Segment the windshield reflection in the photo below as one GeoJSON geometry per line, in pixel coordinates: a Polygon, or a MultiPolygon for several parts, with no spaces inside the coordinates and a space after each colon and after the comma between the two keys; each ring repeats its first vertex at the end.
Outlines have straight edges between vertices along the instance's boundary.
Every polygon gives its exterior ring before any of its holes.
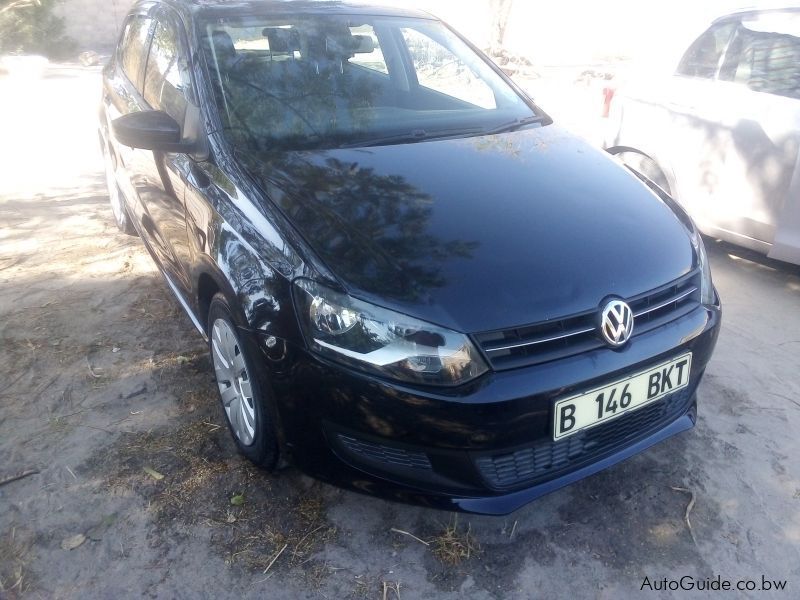
{"type": "Polygon", "coordinates": [[[221,21],[206,25],[204,52],[214,86],[215,98],[226,136],[236,147],[262,151],[332,148],[387,138],[385,143],[402,143],[416,138],[454,134],[471,135],[538,114],[486,63],[457,36],[435,20],[305,14],[266,18],[252,17],[221,21]]]}

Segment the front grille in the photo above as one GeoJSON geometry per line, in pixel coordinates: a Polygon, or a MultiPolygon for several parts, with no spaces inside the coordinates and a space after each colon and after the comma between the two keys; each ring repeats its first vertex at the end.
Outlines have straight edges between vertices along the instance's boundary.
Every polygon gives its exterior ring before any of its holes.
{"type": "Polygon", "coordinates": [[[511,452],[480,456],[475,459],[475,463],[482,477],[491,488],[499,490],[531,485],[540,480],[553,477],[560,471],[576,468],[582,463],[626,445],[636,439],[643,436],[675,418],[686,410],[691,397],[689,390],[684,389],[652,404],[601,425],[585,430],[559,441],[549,441],[511,452]]]}
{"type": "Polygon", "coordinates": [[[388,465],[427,470],[431,469],[430,461],[425,453],[397,448],[360,440],[350,436],[339,434],[338,438],[346,450],[362,458],[388,465]]]}
{"type": "MultiPolygon", "coordinates": [[[[504,370],[544,363],[604,347],[604,343],[599,336],[596,325],[598,309],[555,320],[503,330],[479,333],[474,336],[494,370],[504,370]]],[[[634,337],[684,316],[700,305],[700,272],[696,270],[666,285],[626,300],[634,314],[634,337]]]]}

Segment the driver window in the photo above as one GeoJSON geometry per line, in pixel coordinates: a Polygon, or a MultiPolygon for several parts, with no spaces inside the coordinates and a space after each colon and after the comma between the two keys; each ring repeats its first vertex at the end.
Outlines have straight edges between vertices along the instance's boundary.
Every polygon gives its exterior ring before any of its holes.
{"type": "Polygon", "coordinates": [[[190,76],[185,52],[180,41],[177,26],[169,19],[161,19],[157,24],[153,35],[145,78],[144,95],[146,101],[153,109],[162,110],[174,118],[179,124],[183,124],[186,111],[191,93],[190,76]]]}
{"type": "Polygon", "coordinates": [[[146,56],[147,46],[147,39],[150,30],[151,20],[142,16],[133,16],[126,26],[120,59],[123,71],[134,86],[141,92],[141,82],[140,78],[142,65],[146,56]]]}
{"type": "Polygon", "coordinates": [[[473,74],[469,68],[449,50],[436,41],[413,28],[402,28],[401,31],[410,55],[419,84],[424,87],[483,108],[492,109],[497,108],[495,97],[490,87],[482,80],[473,74]]]}

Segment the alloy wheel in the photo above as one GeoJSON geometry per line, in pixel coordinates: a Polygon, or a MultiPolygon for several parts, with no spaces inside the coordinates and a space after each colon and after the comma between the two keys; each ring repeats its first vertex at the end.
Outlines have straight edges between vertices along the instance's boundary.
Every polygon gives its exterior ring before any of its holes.
{"type": "Polygon", "coordinates": [[[251,381],[242,352],[242,347],[234,331],[225,319],[216,319],[212,327],[211,354],[221,399],[232,429],[242,445],[249,446],[254,443],[257,419],[251,381]]]}

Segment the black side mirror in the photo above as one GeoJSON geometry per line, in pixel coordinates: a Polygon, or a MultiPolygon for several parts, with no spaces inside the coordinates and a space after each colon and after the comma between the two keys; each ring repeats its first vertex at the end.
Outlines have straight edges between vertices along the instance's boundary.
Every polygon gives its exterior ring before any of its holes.
{"type": "Polygon", "coordinates": [[[184,153],[192,151],[193,144],[181,142],[181,133],[179,124],[165,112],[152,110],[129,113],[112,121],[112,132],[118,142],[126,146],[147,150],[184,153]]]}

